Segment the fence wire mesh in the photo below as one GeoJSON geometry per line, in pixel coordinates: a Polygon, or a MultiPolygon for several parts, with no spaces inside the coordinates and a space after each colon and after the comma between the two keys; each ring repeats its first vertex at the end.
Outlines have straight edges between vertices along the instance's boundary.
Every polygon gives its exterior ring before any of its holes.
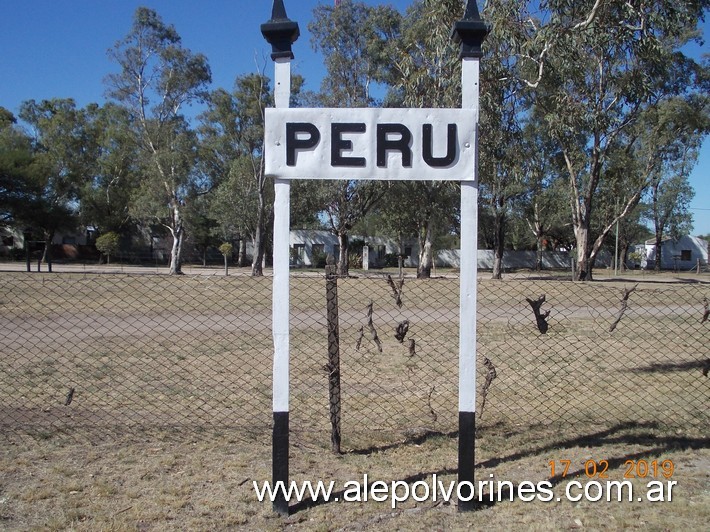
{"type": "MultiPolygon", "coordinates": [[[[271,335],[271,278],[204,276],[33,274],[2,273],[0,292],[0,324],[3,334],[0,380],[0,429],[3,434],[42,437],[139,433],[156,430],[187,432],[229,432],[234,437],[268,439],[271,425],[271,375],[273,346],[271,335]]],[[[710,322],[708,318],[708,283],[581,283],[541,278],[478,281],[478,426],[510,426],[637,423],[650,422],[681,427],[707,427],[710,392],[710,322]]],[[[342,439],[344,450],[371,447],[434,432],[448,433],[457,430],[459,281],[456,276],[419,280],[394,274],[360,275],[337,279],[342,439]]],[[[330,365],[325,275],[312,273],[291,276],[291,427],[295,438],[328,447],[331,431],[329,384],[334,369],[330,365]]]]}

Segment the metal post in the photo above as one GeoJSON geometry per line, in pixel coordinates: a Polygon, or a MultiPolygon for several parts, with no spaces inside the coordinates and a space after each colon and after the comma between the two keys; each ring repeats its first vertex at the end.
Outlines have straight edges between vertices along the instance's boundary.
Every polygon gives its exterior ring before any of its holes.
{"type": "Polygon", "coordinates": [[[336,266],[329,263],[326,267],[326,293],[328,336],[328,356],[329,390],[329,404],[331,427],[331,441],[332,451],[337,454],[341,454],[341,389],[340,366],[339,333],[338,300],[336,266]]]}
{"type": "MultiPolygon", "coordinates": [[[[615,246],[614,265],[614,276],[616,277],[618,274],[619,259],[618,255],[619,241],[619,221],[617,217],[616,226],[615,246]]],[[[616,203],[615,216],[619,217],[618,216],[619,202],[618,197],[616,203]]]]}
{"type": "MultiPolygon", "coordinates": [[[[289,241],[290,219],[290,181],[281,179],[275,179],[273,258],[273,294],[272,313],[274,352],[273,365],[273,397],[272,480],[274,488],[278,490],[278,483],[283,483],[283,488],[287,490],[289,474],[289,317],[289,241]]],[[[266,40],[273,46],[271,56],[275,63],[275,108],[289,108],[291,71],[290,63],[294,56],[291,50],[291,45],[299,36],[298,24],[288,19],[282,0],[273,0],[271,20],[261,26],[261,31],[266,40]]],[[[286,517],[289,513],[289,504],[283,492],[279,490],[278,494],[273,503],[273,510],[286,517]]]]}
{"type": "MultiPolygon", "coordinates": [[[[476,315],[477,293],[477,219],[478,187],[477,164],[474,164],[474,181],[461,181],[461,248],[460,293],[459,356],[459,440],[458,451],[459,511],[469,511],[474,509],[475,425],[476,389],[476,315]]],[[[460,57],[462,61],[462,108],[472,110],[477,124],[479,109],[479,65],[482,54],[481,45],[488,31],[479,14],[475,1],[468,0],[463,19],[455,23],[452,36],[461,46],[460,57]]],[[[476,127],[476,138],[472,139],[475,144],[478,140],[476,127]]],[[[477,155],[477,144],[474,145],[477,155]]]]}
{"type": "Polygon", "coordinates": [[[31,272],[31,265],[30,242],[30,237],[31,235],[28,230],[23,233],[24,239],[24,243],[26,258],[26,270],[28,273],[31,272]]]}

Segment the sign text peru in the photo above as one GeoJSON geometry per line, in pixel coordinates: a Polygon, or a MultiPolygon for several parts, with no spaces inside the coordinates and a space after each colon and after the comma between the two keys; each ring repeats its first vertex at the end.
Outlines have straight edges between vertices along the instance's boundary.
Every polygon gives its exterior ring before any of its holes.
{"type": "Polygon", "coordinates": [[[341,109],[337,108],[311,109],[267,108],[266,113],[265,142],[267,158],[265,162],[267,175],[278,178],[293,179],[447,180],[472,181],[474,177],[477,117],[471,109],[416,109],[374,108],[341,109]]]}

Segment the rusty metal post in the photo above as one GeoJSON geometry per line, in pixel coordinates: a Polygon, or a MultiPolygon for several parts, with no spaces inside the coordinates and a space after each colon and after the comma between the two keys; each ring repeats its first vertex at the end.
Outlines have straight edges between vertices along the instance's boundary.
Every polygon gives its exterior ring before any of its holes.
{"type": "Polygon", "coordinates": [[[332,451],[337,454],[341,454],[341,390],[340,367],[339,333],[338,300],[336,265],[326,265],[326,292],[328,339],[328,353],[329,407],[331,427],[331,441],[332,451]]]}

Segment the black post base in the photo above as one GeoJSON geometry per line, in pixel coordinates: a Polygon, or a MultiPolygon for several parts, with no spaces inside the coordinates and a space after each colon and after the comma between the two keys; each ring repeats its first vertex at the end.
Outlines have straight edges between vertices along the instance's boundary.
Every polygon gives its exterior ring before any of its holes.
{"type": "Polygon", "coordinates": [[[458,505],[459,512],[470,511],[475,509],[473,488],[474,484],[475,448],[475,412],[459,412],[459,431],[458,454],[458,479],[461,497],[469,500],[459,500],[458,505]]]}
{"type": "Polygon", "coordinates": [[[289,516],[289,502],[282,491],[277,489],[277,483],[282,481],[284,489],[288,489],[289,475],[289,412],[273,412],[274,419],[272,445],[272,489],[276,490],[276,496],[273,502],[273,510],[282,516],[289,516]]]}

